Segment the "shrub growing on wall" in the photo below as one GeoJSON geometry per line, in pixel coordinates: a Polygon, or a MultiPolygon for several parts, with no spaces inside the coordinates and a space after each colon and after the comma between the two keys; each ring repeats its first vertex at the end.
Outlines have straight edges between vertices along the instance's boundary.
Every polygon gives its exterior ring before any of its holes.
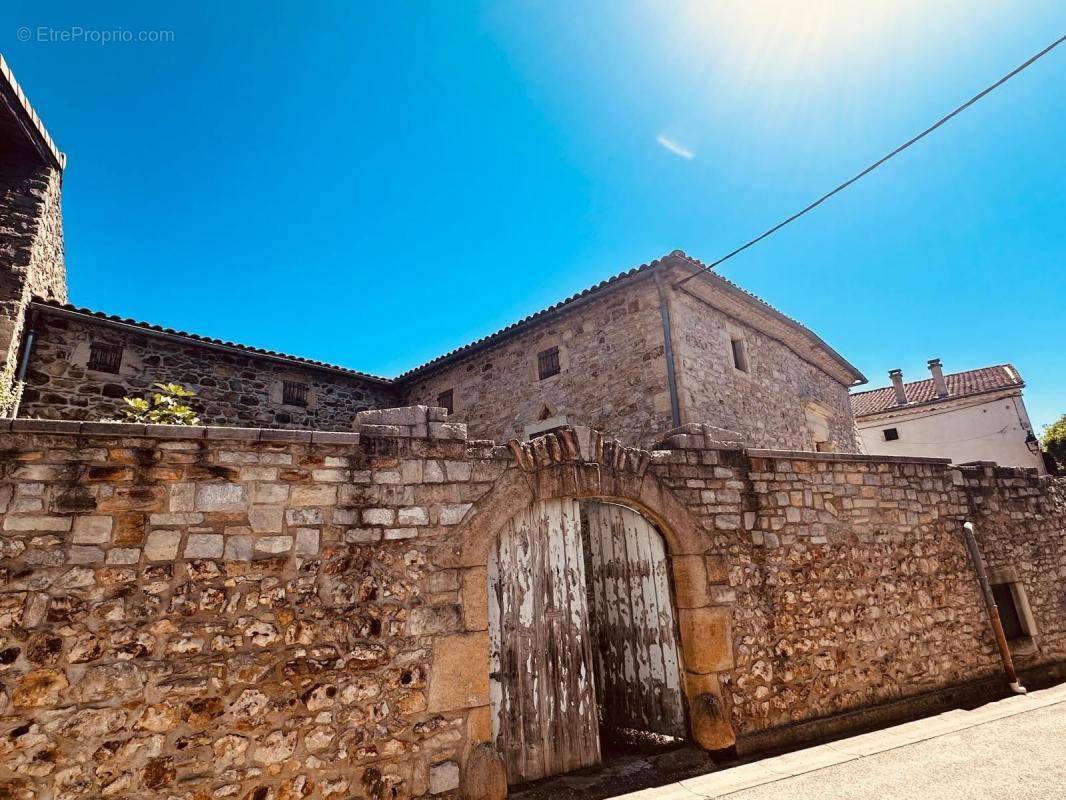
{"type": "Polygon", "coordinates": [[[146,398],[124,397],[125,407],[122,409],[126,422],[156,424],[189,425],[197,425],[200,421],[191,407],[184,402],[188,399],[195,397],[195,393],[178,384],[155,383],[156,391],[146,398]]]}

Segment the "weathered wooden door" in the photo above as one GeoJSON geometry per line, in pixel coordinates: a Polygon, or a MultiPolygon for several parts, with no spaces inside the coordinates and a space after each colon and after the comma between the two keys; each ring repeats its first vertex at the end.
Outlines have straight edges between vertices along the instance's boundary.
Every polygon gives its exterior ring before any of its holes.
{"type": "Polygon", "coordinates": [[[637,512],[618,504],[584,501],[588,529],[588,565],[597,701],[603,710],[605,726],[612,729],[626,728],[684,738],[686,731],[672,600],[669,586],[668,567],[663,539],[653,525],[637,512]]]}
{"type": "Polygon", "coordinates": [[[492,722],[495,743],[505,762],[511,784],[578,769],[599,762],[600,753],[579,510],[576,500],[541,501],[511,519],[501,532],[488,563],[492,722]]]}

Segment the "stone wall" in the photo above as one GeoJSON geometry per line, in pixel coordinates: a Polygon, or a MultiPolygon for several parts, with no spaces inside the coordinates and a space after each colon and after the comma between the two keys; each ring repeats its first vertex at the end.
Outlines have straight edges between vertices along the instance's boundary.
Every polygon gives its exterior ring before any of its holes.
{"type": "Polygon", "coordinates": [[[501,523],[537,499],[560,496],[602,497],[630,504],[660,526],[669,552],[693,740],[714,749],[794,725],[999,674],[998,658],[959,530],[964,517],[975,520],[990,567],[1013,566],[1029,593],[1040,634],[1026,667],[1063,662],[1064,481],[981,467],[952,469],[945,462],[740,449],[706,426],[685,425],[653,452],[625,448],[588,430],[570,431],[508,448],[474,440],[436,408],[367,411],[357,433],[145,426],[25,420],[0,421],[0,792],[12,797],[328,798],[449,796],[461,780],[475,785],[480,745],[490,739],[485,562],[501,523]]]}
{"type": "Polygon", "coordinates": [[[19,416],[46,419],[98,420],[119,418],[123,396],[146,396],[156,382],[178,382],[197,392],[194,404],[204,424],[250,427],[309,428],[326,431],[351,430],[357,411],[396,405],[396,392],[388,382],[318,368],[295,361],[277,361],[234,349],[219,351],[191,339],[180,341],[130,327],[117,327],[87,315],[67,315],[41,306],[37,317],[35,342],[19,416]],[[113,344],[123,347],[120,371],[116,374],[87,369],[92,341],[113,344]],[[283,403],[283,383],[286,379],[308,385],[307,406],[283,403]]]}
{"type": "Polygon", "coordinates": [[[47,166],[39,166],[20,158],[0,158],[0,365],[15,354],[22,331],[26,308],[31,298],[36,297],[65,301],[67,297],[61,210],[61,171],[47,166]]]}
{"type": "Polygon", "coordinates": [[[406,403],[437,405],[440,393],[453,391],[453,418],[467,424],[473,436],[502,440],[524,436],[524,426],[543,419],[565,416],[570,424],[609,430],[625,443],[647,445],[672,425],[659,303],[654,282],[649,277],[615,289],[531,329],[461,359],[401,381],[406,403]],[[560,348],[561,373],[542,380],[538,379],[537,353],[554,346],[560,348]]]}
{"type": "Polygon", "coordinates": [[[832,413],[828,420],[830,440],[836,452],[860,452],[847,387],[814,365],[804,360],[779,341],[717,310],[693,295],[681,290],[671,294],[671,310],[679,370],[682,418],[686,422],[706,422],[742,433],[754,446],[814,450],[805,412],[806,405],[814,400],[832,413]],[[730,335],[743,337],[749,370],[743,372],[734,367],[730,335]]]}

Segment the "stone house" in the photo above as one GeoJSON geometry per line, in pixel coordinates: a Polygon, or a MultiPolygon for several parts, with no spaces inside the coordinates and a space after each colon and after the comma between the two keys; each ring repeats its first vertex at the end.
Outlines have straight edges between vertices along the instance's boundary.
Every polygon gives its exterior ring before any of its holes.
{"type": "Polygon", "coordinates": [[[931,359],[928,363],[931,375],[928,379],[904,383],[901,370],[892,370],[889,374],[892,386],[856,393],[851,397],[857,427],[865,453],[949,458],[956,463],[984,461],[1034,469],[1040,474],[1047,472],[1022,397],[1024,383],[1017,369],[1010,363],[945,374],[939,359],[931,359]]]}

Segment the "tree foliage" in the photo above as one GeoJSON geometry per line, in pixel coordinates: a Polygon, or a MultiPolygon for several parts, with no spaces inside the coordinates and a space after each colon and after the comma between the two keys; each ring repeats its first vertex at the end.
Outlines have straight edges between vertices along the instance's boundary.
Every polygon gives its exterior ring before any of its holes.
{"type": "Polygon", "coordinates": [[[1066,468],[1066,414],[1063,414],[1057,421],[1045,427],[1041,440],[1044,449],[1054,458],[1061,468],[1066,468]]]}
{"type": "Polygon", "coordinates": [[[185,425],[197,425],[200,421],[195,412],[185,401],[190,398],[195,397],[195,393],[178,384],[155,383],[156,391],[146,398],[124,397],[125,406],[122,410],[126,422],[156,424],[185,425]]]}

